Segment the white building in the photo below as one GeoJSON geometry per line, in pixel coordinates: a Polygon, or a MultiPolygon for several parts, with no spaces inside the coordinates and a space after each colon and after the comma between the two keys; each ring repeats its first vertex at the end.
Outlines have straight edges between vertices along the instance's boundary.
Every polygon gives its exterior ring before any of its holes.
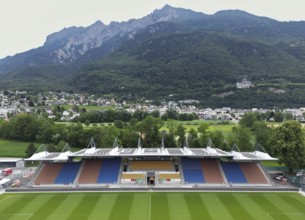
{"type": "Polygon", "coordinates": [[[251,82],[244,78],[241,82],[237,82],[236,85],[237,88],[240,89],[245,89],[249,88],[253,86],[251,82]]]}

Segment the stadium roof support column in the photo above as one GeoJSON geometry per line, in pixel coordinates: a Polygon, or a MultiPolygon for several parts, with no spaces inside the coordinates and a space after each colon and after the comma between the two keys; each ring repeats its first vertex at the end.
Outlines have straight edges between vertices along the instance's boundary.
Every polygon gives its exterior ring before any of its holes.
{"type": "Polygon", "coordinates": [[[240,152],[240,150],[236,144],[234,143],[232,147],[231,152],[234,151],[240,152]]]}
{"type": "Polygon", "coordinates": [[[141,144],[141,140],[139,136],[138,141],[138,145],[137,146],[140,151],[142,147],[141,144]]]}
{"type": "Polygon", "coordinates": [[[113,144],[113,148],[119,147],[118,146],[118,138],[116,137],[113,144]]]}
{"type": "Polygon", "coordinates": [[[92,137],[87,147],[87,148],[91,148],[96,147],[96,144],[93,138],[94,137],[92,137]]]}
{"type": "Polygon", "coordinates": [[[186,136],[184,143],[184,148],[189,148],[188,139],[186,136]]]}

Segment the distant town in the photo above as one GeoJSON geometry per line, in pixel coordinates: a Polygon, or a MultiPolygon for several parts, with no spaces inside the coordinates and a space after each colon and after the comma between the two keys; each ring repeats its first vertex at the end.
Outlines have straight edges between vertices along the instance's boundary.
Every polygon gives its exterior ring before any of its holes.
{"type": "MultiPolygon", "coordinates": [[[[0,93],[0,119],[8,119],[13,115],[24,113],[37,112],[42,110],[51,119],[55,119],[54,111],[51,110],[56,106],[65,106],[65,110],[61,114],[60,121],[68,121],[72,120],[80,114],[73,106],[77,106],[81,107],[92,106],[100,107],[101,111],[103,108],[123,109],[128,112],[133,113],[138,110],[151,113],[151,112],[158,111],[161,116],[169,110],[175,110],[181,114],[190,114],[195,113],[199,119],[208,120],[216,120],[237,122],[242,118],[245,113],[250,112],[264,113],[271,112],[280,112],[283,116],[283,120],[287,118],[297,120],[301,122],[305,122],[304,116],[305,114],[305,108],[266,109],[259,108],[239,109],[234,109],[229,107],[215,108],[199,108],[200,101],[188,99],[177,101],[161,101],[157,106],[153,100],[143,100],[138,103],[129,103],[124,100],[116,100],[113,98],[107,98],[90,95],[78,94],[59,91],[55,92],[51,91],[47,93],[39,93],[34,95],[25,91],[2,90],[0,93]]],[[[274,121],[274,118],[270,117],[268,121],[274,121]]]]}

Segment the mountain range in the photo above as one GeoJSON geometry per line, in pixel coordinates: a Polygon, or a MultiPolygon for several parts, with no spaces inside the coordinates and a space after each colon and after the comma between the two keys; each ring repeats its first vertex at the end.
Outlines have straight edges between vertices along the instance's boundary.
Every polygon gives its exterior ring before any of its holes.
{"type": "Polygon", "coordinates": [[[220,11],[211,15],[180,8],[176,8],[166,5],[162,9],[158,9],[143,18],[130,20],[125,22],[111,22],[108,26],[99,21],[87,27],[69,27],[47,36],[44,46],[9,57],[0,60],[0,87],[5,88],[11,88],[32,90],[36,91],[61,89],[122,98],[132,100],[150,99],[157,100],[170,100],[193,99],[199,100],[203,106],[219,107],[223,106],[238,107],[288,107],[304,106],[305,84],[305,22],[281,22],[265,17],[256,16],[243,11],[235,10],[220,11]],[[244,77],[251,82],[253,86],[247,89],[236,89],[236,82],[241,81],[244,77]]]}

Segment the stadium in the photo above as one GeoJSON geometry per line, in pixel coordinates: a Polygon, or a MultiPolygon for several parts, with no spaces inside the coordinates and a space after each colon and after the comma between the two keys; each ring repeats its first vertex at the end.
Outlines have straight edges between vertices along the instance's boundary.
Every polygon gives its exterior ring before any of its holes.
{"type": "Polygon", "coordinates": [[[137,148],[122,148],[118,146],[116,140],[112,148],[97,148],[92,139],[87,148],[72,153],[67,146],[62,152],[52,153],[47,151],[43,145],[32,157],[24,159],[30,163],[35,161],[40,164],[36,169],[32,169],[19,179],[19,183],[15,183],[0,191],[0,218],[7,220],[39,220],[43,219],[54,220],[62,219],[87,220],[107,219],[114,220],[151,220],[168,219],[179,220],[208,219],[233,219],[241,220],[248,219],[279,220],[283,219],[300,220],[305,218],[305,200],[304,193],[282,180],[278,181],[263,168],[262,161],[276,161],[277,159],[258,149],[253,152],[239,152],[237,146],[230,153],[213,147],[211,142],[204,148],[189,148],[186,141],[184,148],[164,148],[164,142],[157,148],[142,148],[139,140],[137,148]]]}
{"type": "Polygon", "coordinates": [[[296,191],[299,189],[288,185],[273,181],[275,176],[271,176],[260,163],[263,161],[278,161],[265,152],[262,147],[253,152],[239,152],[236,146],[231,152],[227,152],[214,147],[211,140],[205,148],[189,148],[186,141],[184,148],[165,148],[163,139],[160,148],[142,148],[141,143],[139,139],[137,148],[123,148],[119,147],[116,139],[112,148],[97,148],[92,138],[87,148],[72,153],[67,146],[62,152],[51,153],[42,147],[34,154],[25,160],[30,162],[37,161],[41,164],[29,174],[27,183],[21,186],[13,188],[8,188],[7,191],[23,190],[26,191],[57,190],[70,191],[91,191],[99,190],[103,191],[120,190],[139,190],[143,191],[152,190],[199,190],[232,191],[240,190],[249,191],[263,190],[282,191],[296,191]]]}

